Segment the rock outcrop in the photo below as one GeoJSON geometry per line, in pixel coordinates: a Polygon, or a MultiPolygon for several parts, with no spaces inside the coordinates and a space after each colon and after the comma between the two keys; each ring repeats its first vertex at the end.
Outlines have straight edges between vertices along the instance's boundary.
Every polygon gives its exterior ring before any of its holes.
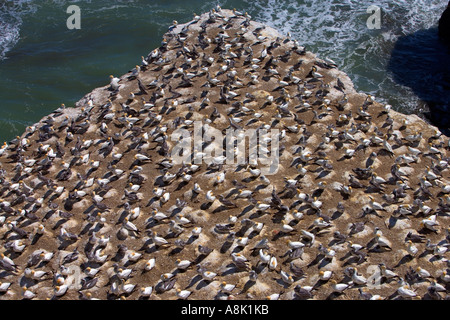
{"type": "Polygon", "coordinates": [[[450,42],[450,1],[446,9],[443,13],[439,21],[439,36],[447,42],[450,42]]]}
{"type": "Polygon", "coordinates": [[[78,102],[76,108],[60,108],[1,149],[0,231],[1,235],[1,299],[93,299],[139,298],[160,299],[245,299],[408,298],[443,299],[448,293],[448,259],[450,197],[449,140],[416,116],[400,114],[366,94],[356,92],[349,77],[330,59],[321,59],[291,39],[241,13],[218,8],[183,25],[173,24],[165,35],[161,46],[150,53],[142,64],[105,87],[97,88],[78,102]],[[211,146],[222,146],[222,139],[201,143],[205,158],[198,164],[174,162],[179,141],[173,134],[179,128],[193,137],[197,120],[201,125],[200,135],[215,129],[225,137],[226,129],[266,129],[268,134],[259,135],[258,148],[267,144],[268,150],[278,141],[279,165],[275,174],[263,173],[262,162],[239,164],[223,162],[222,154],[207,156],[211,146]]]}

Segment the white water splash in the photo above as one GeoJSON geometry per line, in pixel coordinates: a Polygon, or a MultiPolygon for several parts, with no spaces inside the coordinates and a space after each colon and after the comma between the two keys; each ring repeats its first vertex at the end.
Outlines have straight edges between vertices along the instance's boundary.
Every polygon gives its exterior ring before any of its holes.
{"type": "Polygon", "coordinates": [[[18,0],[16,1],[5,1],[0,2],[0,60],[4,59],[7,52],[13,48],[16,45],[20,38],[20,28],[22,24],[22,19],[23,15],[36,11],[36,6],[34,5],[32,0],[18,0]]]}

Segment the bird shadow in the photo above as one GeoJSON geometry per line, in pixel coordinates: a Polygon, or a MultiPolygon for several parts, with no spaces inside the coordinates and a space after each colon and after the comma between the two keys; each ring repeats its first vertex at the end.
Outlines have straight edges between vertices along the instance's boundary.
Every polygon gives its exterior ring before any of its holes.
{"type": "Polygon", "coordinates": [[[330,174],[333,171],[328,170],[325,170],[321,171],[319,175],[314,179],[317,180],[318,180],[323,178],[330,174]]]}
{"type": "Polygon", "coordinates": [[[347,260],[343,263],[343,266],[346,266],[351,265],[357,263],[355,264],[359,264],[363,262],[359,257],[352,255],[350,255],[347,260]]]}
{"type": "Polygon", "coordinates": [[[237,216],[240,217],[244,215],[250,211],[254,208],[254,205],[248,205],[248,206],[244,208],[240,214],[237,216]]]}
{"type": "Polygon", "coordinates": [[[90,228],[94,225],[91,223],[87,223],[86,225],[80,233],[79,236],[80,234],[80,236],[85,234],[89,232],[90,228]]]}
{"type": "Polygon", "coordinates": [[[309,268],[319,263],[325,256],[322,254],[318,254],[315,258],[315,259],[310,262],[307,266],[307,268],[309,268]]]}
{"type": "Polygon", "coordinates": [[[324,280],[318,279],[316,283],[313,286],[313,288],[317,290],[318,289],[322,286],[328,282],[328,280],[324,280]]]}
{"type": "Polygon", "coordinates": [[[220,253],[224,253],[228,251],[233,244],[233,242],[229,241],[225,241],[220,249],[220,253]]]}
{"type": "Polygon", "coordinates": [[[342,216],[342,214],[345,212],[341,211],[337,211],[337,210],[332,214],[331,219],[331,220],[335,220],[342,216]]]}
{"type": "Polygon", "coordinates": [[[391,216],[388,221],[388,226],[387,224],[388,229],[392,229],[395,226],[398,219],[392,216],[391,216]]]}
{"type": "MultiPolygon", "coordinates": [[[[253,213],[249,216],[249,220],[250,218],[251,220],[259,218],[267,214],[265,213],[267,212],[265,212],[258,210],[257,211],[253,213]]],[[[239,216],[242,216],[246,213],[242,212],[239,216]]],[[[249,211],[248,209],[247,212],[249,211]]],[[[253,207],[252,205],[251,207],[253,207]]],[[[245,212],[245,209],[244,210],[245,212]]]]}
{"type": "Polygon", "coordinates": [[[190,282],[185,288],[186,289],[188,289],[192,287],[197,283],[202,280],[202,276],[201,275],[197,275],[193,277],[190,282]]]}
{"type": "Polygon", "coordinates": [[[58,248],[58,250],[62,250],[60,251],[67,249],[70,245],[74,244],[74,242],[69,240],[63,240],[58,248]]]}
{"type": "Polygon", "coordinates": [[[413,260],[413,257],[409,254],[406,255],[400,259],[400,260],[394,268],[396,268],[413,260]]]}
{"type": "Polygon", "coordinates": [[[2,271],[1,273],[0,271],[0,279],[3,279],[14,273],[11,273],[6,271],[2,271]]]}
{"type": "Polygon", "coordinates": [[[318,269],[322,269],[323,268],[329,264],[332,263],[332,259],[330,258],[323,258],[320,262],[318,266],[318,269]]]}
{"type": "Polygon", "coordinates": [[[410,88],[428,107],[428,112],[423,114],[446,135],[450,136],[450,65],[448,62],[450,59],[450,48],[439,38],[438,29],[436,27],[428,29],[421,29],[414,33],[399,38],[395,44],[387,67],[389,72],[393,75],[394,81],[402,85],[410,88]]]}
{"type": "Polygon", "coordinates": [[[202,262],[208,255],[202,254],[200,254],[200,255],[196,257],[196,259],[191,263],[194,265],[196,265],[202,262]]]}
{"type": "Polygon", "coordinates": [[[443,257],[432,255],[434,256],[430,258],[429,261],[430,262],[432,263],[436,261],[440,261],[444,258],[443,257]]]}
{"type": "Polygon", "coordinates": [[[218,213],[231,209],[231,208],[224,205],[222,205],[220,206],[211,212],[215,214],[218,213]]]}
{"type": "Polygon", "coordinates": [[[248,280],[244,285],[241,291],[240,293],[239,291],[239,294],[246,293],[250,288],[256,284],[256,281],[248,280]]]}
{"type": "Polygon", "coordinates": [[[261,184],[259,185],[255,188],[254,192],[257,192],[263,189],[267,188],[267,185],[261,184]]]}
{"type": "Polygon", "coordinates": [[[280,278],[276,279],[274,277],[275,282],[279,285],[283,287],[284,289],[288,289],[291,285],[292,284],[287,283],[280,278]]]}
{"type": "Polygon", "coordinates": [[[37,242],[42,236],[42,234],[35,234],[33,237],[32,242],[31,240],[31,245],[35,245],[37,242]]]}
{"type": "Polygon", "coordinates": [[[175,190],[176,191],[182,190],[181,189],[185,186],[189,184],[187,183],[189,182],[184,181],[180,182],[175,190]]]}
{"type": "Polygon", "coordinates": [[[188,245],[192,243],[199,238],[198,235],[191,235],[186,242],[186,245],[188,245]]]}
{"type": "Polygon", "coordinates": [[[173,249],[167,254],[170,256],[180,253],[183,249],[183,248],[178,247],[173,249]]]}
{"type": "Polygon", "coordinates": [[[199,207],[203,210],[207,210],[212,206],[213,202],[206,202],[204,203],[199,207]]]}
{"type": "Polygon", "coordinates": [[[256,180],[257,178],[258,177],[249,176],[251,177],[247,177],[243,179],[242,178],[242,182],[246,183],[250,183],[256,180]]]}
{"type": "Polygon", "coordinates": [[[212,281],[208,281],[204,279],[203,279],[199,282],[198,283],[195,289],[198,290],[199,290],[208,286],[212,281]]]}
{"type": "Polygon", "coordinates": [[[419,234],[423,234],[428,235],[433,234],[437,234],[437,231],[433,231],[428,229],[424,227],[422,228],[418,230],[417,230],[419,234]]]}
{"type": "Polygon", "coordinates": [[[331,293],[327,296],[325,300],[334,300],[334,299],[344,295],[345,297],[345,295],[346,294],[342,293],[333,292],[331,293]]]}

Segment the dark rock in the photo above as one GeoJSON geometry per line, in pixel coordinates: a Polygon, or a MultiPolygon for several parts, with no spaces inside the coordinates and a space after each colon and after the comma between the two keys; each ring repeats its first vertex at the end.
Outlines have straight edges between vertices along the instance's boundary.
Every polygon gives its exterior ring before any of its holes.
{"type": "Polygon", "coordinates": [[[439,36],[443,39],[448,42],[450,42],[450,0],[449,3],[446,9],[442,15],[439,21],[439,36]]]}

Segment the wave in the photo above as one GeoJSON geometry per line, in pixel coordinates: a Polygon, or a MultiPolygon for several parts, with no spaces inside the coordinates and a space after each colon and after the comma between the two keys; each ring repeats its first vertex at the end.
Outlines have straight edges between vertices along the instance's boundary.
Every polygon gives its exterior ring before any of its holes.
{"type": "Polygon", "coordinates": [[[10,50],[16,45],[20,38],[20,28],[22,24],[23,20],[22,19],[24,15],[35,12],[36,10],[36,4],[31,0],[18,0],[14,1],[5,1],[0,2],[0,30],[2,31],[0,34],[0,60],[2,60],[6,57],[6,53],[10,50]]]}
{"type": "MultiPolygon", "coordinates": [[[[285,34],[289,33],[301,43],[319,48],[322,53],[334,55],[343,62],[345,56],[343,48],[354,48],[363,47],[378,33],[369,31],[365,23],[370,15],[366,10],[374,3],[370,1],[304,0],[294,1],[272,0],[245,0],[253,18],[269,25],[279,30],[285,34]]],[[[381,10],[382,16],[381,24],[382,40],[394,41],[400,36],[425,28],[436,26],[439,18],[446,5],[441,1],[437,0],[428,1],[420,0],[380,0],[375,3],[381,10]]]]}

